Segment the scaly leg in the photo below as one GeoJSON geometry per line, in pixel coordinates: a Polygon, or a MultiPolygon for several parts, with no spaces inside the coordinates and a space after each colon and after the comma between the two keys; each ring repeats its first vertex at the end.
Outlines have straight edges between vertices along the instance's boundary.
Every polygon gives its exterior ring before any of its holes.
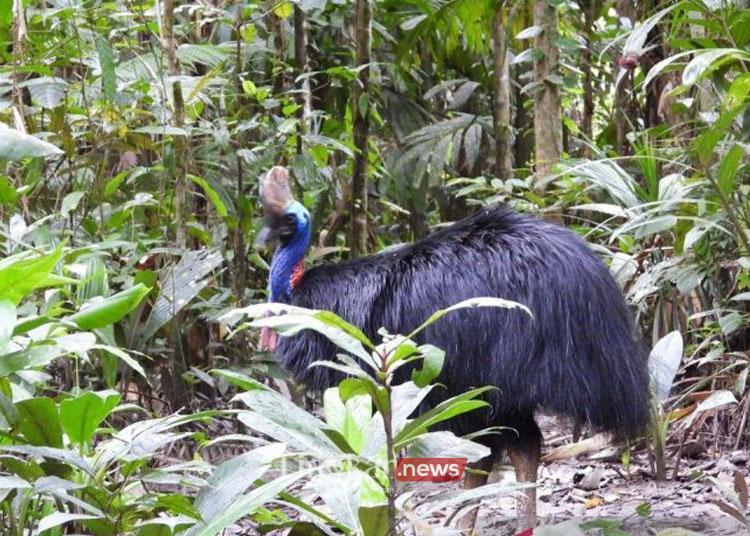
{"type": "MultiPolygon", "coordinates": [[[[507,447],[510,458],[515,471],[517,482],[532,482],[536,483],[541,453],[542,436],[540,430],[532,418],[517,429],[519,435],[508,442],[507,447]]],[[[522,506],[525,528],[533,528],[536,524],[536,488],[529,488],[525,494],[522,506]]]]}

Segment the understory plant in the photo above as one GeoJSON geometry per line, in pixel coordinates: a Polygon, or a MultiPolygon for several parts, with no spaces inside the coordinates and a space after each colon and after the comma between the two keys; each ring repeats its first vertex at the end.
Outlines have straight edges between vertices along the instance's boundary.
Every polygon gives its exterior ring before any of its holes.
{"type": "MultiPolygon", "coordinates": [[[[282,504],[294,507],[302,515],[296,520],[277,510],[255,517],[268,527],[279,528],[313,524],[323,533],[331,534],[331,528],[347,534],[373,536],[398,533],[397,528],[403,521],[414,526],[428,523],[427,517],[435,511],[461,507],[494,495],[511,493],[532,485],[499,483],[472,490],[445,490],[425,496],[414,490],[402,490],[397,487],[395,471],[398,456],[464,458],[472,463],[490,454],[488,449],[466,437],[459,437],[448,431],[429,431],[433,425],[487,406],[479,397],[493,387],[481,387],[443,401],[416,416],[412,415],[431,392],[439,387],[433,383],[443,368],[444,352],[430,344],[418,345],[414,340],[416,335],[443,316],[457,310],[472,307],[520,308],[530,314],[523,305],[495,298],[478,298],[465,301],[435,313],[408,336],[392,335],[381,330],[382,341],[376,345],[360,330],[332,313],[278,304],[262,304],[232,311],[224,319],[233,323],[243,315],[253,319],[249,326],[270,328],[285,336],[291,336],[304,329],[314,330],[327,337],[343,351],[332,360],[318,361],[312,365],[332,368],[348,376],[340,384],[325,391],[323,398],[323,418],[318,417],[291,403],[287,398],[257,382],[228,371],[214,371],[245,390],[235,398],[249,408],[239,412],[238,419],[252,431],[263,434],[284,445],[284,467],[296,467],[294,472],[283,472],[280,477],[299,481],[294,491],[280,497],[282,504]],[[397,371],[411,364],[411,379],[397,384],[397,371]],[[319,508],[316,497],[323,501],[319,508]]],[[[209,536],[247,513],[248,496],[243,496],[225,509],[221,520],[191,534],[209,536]]],[[[501,433],[499,429],[483,433],[501,433]]]]}

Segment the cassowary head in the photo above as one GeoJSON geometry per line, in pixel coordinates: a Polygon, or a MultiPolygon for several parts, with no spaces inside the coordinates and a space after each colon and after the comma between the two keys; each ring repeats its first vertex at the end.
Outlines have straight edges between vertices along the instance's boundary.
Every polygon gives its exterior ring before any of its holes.
{"type": "Polygon", "coordinates": [[[262,233],[263,238],[274,238],[279,241],[272,260],[269,279],[269,302],[289,302],[292,289],[302,274],[304,256],[311,240],[311,226],[310,215],[303,205],[294,199],[291,193],[288,169],[276,165],[261,179],[260,192],[267,226],[262,233]]]}

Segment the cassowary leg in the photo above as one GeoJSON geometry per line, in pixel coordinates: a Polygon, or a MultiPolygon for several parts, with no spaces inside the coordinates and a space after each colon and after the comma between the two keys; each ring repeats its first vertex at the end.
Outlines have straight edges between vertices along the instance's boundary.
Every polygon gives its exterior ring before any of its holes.
{"type": "MultiPolygon", "coordinates": [[[[516,475],[517,482],[536,482],[541,454],[542,434],[533,418],[516,428],[519,436],[510,437],[506,446],[516,475]]],[[[522,507],[519,511],[519,517],[523,516],[526,528],[534,527],[536,523],[536,488],[528,488],[522,500],[522,507]]]]}
{"type": "MultiPolygon", "coordinates": [[[[493,467],[496,456],[494,450],[491,455],[471,465],[472,472],[467,470],[463,484],[464,489],[472,489],[480,487],[486,484],[493,467]]],[[[474,508],[463,516],[459,522],[459,528],[463,534],[469,535],[474,532],[479,510],[479,503],[474,508]]]]}

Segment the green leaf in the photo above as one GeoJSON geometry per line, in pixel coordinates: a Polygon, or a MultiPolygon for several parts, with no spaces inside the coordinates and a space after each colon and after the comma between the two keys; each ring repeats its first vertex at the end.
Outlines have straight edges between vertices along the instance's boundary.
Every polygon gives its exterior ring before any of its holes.
{"type": "Polygon", "coordinates": [[[255,95],[257,92],[257,87],[255,83],[249,80],[244,80],[242,83],[242,87],[245,94],[251,97],[255,95]]]}
{"type": "Polygon", "coordinates": [[[360,506],[359,511],[359,519],[361,526],[366,528],[365,536],[387,536],[388,532],[388,513],[387,506],[382,505],[380,506],[360,506]]]}
{"type": "Polygon", "coordinates": [[[224,369],[213,369],[209,372],[224,379],[231,384],[237,386],[246,391],[259,389],[262,390],[270,390],[269,387],[254,379],[238,372],[224,369]]]}
{"type": "Polygon", "coordinates": [[[64,197],[62,202],[60,211],[61,215],[66,216],[71,212],[76,209],[79,204],[81,200],[85,196],[86,192],[80,191],[75,191],[68,194],[64,197]]]}
{"type": "Polygon", "coordinates": [[[285,446],[280,443],[273,443],[246,452],[224,462],[217,466],[208,478],[204,487],[200,489],[195,499],[195,507],[204,519],[208,521],[219,515],[228,507],[257,480],[261,478],[270,467],[272,462],[284,454],[285,446]]]}
{"type": "Polygon", "coordinates": [[[117,88],[114,54],[112,47],[106,39],[100,37],[97,42],[97,49],[101,71],[102,94],[107,102],[114,103],[116,98],[117,88]]]}
{"type": "Polygon", "coordinates": [[[654,391],[654,395],[657,401],[662,402],[667,399],[683,356],[683,342],[681,333],[678,331],[672,331],[659,340],[654,346],[650,354],[648,361],[648,366],[651,379],[651,384],[654,391]]]}
{"type": "Polygon", "coordinates": [[[16,189],[11,182],[9,178],[3,175],[0,175],[0,205],[4,205],[13,206],[17,199],[18,195],[16,189]]]}
{"type": "Polygon", "coordinates": [[[360,472],[353,471],[340,473],[324,473],[316,476],[311,482],[312,487],[332,511],[335,519],[339,522],[353,530],[355,534],[363,534],[363,527],[360,527],[358,514],[359,508],[360,491],[362,476],[360,472]]]}
{"type": "Polygon", "coordinates": [[[251,514],[266,503],[276,497],[295,482],[320,470],[316,467],[280,476],[252,490],[235,501],[215,517],[197,525],[187,532],[187,536],[215,536],[241,518],[251,514]]]}
{"type": "Polygon", "coordinates": [[[289,17],[293,14],[293,4],[287,1],[276,5],[273,9],[274,14],[281,19],[285,19],[289,17]]]}
{"type": "Polygon", "coordinates": [[[97,344],[91,347],[92,350],[101,350],[119,359],[135,371],[144,378],[148,380],[149,379],[145,371],[138,361],[137,361],[126,352],[120,348],[114,346],[97,344]]]}
{"type": "Polygon", "coordinates": [[[311,329],[325,336],[335,345],[345,351],[359,358],[374,370],[378,368],[370,354],[366,351],[358,338],[329,321],[320,319],[315,316],[318,312],[312,314],[288,314],[257,319],[250,324],[254,327],[267,327],[273,329],[283,336],[292,336],[306,329],[311,329]]]}
{"type": "Polygon", "coordinates": [[[275,392],[255,390],[242,393],[236,396],[234,400],[240,400],[253,410],[245,411],[238,414],[239,421],[252,430],[271,437],[290,446],[296,450],[314,453],[319,456],[324,457],[340,454],[340,450],[324,433],[325,426],[323,422],[275,392]]]}
{"type": "Polygon", "coordinates": [[[530,310],[525,306],[516,302],[499,298],[489,297],[478,297],[465,300],[447,308],[439,310],[434,313],[421,325],[408,336],[409,339],[413,339],[415,335],[447,314],[456,311],[463,309],[481,307],[494,307],[510,309],[519,309],[526,313],[531,317],[533,316],[530,310]]]}
{"type": "Polygon", "coordinates": [[[467,439],[458,437],[451,432],[441,431],[423,434],[409,444],[408,457],[429,458],[465,458],[470,462],[475,462],[490,455],[491,451],[488,447],[467,439]]]}
{"type": "Polygon", "coordinates": [[[53,156],[63,154],[63,151],[50,143],[33,136],[9,127],[5,123],[0,123],[0,158],[11,160],[20,160],[25,158],[53,156]]]}
{"type": "Polygon", "coordinates": [[[718,179],[718,184],[719,188],[724,195],[729,196],[733,193],[735,182],[735,176],[740,163],[741,163],[744,153],[740,145],[734,144],[723,158],[719,168],[718,179]]]}
{"type": "Polygon", "coordinates": [[[357,327],[347,322],[337,315],[329,311],[316,311],[313,316],[327,323],[344,331],[358,340],[366,347],[373,350],[375,347],[368,337],[357,327]]]}
{"type": "Polygon", "coordinates": [[[63,256],[62,245],[60,245],[51,254],[30,257],[27,253],[7,258],[0,262],[0,299],[6,299],[17,305],[25,297],[35,289],[46,286],[52,286],[49,277],[51,271],[63,256]]]}
{"type": "Polygon", "coordinates": [[[100,518],[100,516],[95,516],[87,514],[79,514],[60,512],[55,512],[48,515],[41,519],[37,528],[37,534],[41,534],[46,531],[72,521],[91,520],[100,518]]]}
{"type": "Polygon", "coordinates": [[[324,412],[327,425],[332,429],[338,431],[346,441],[353,452],[361,453],[366,440],[366,434],[372,415],[372,403],[369,393],[348,396],[346,401],[342,401],[338,388],[330,388],[324,392],[324,412]]]}
{"type": "Polygon", "coordinates": [[[0,300],[0,357],[2,356],[7,346],[11,339],[14,329],[16,321],[16,309],[14,304],[8,300],[0,300]]]}
{"type": "Polygon", "coordinates": [[[515,37],[518,40],[530,39],[535,37],[539,35],[543,32],[543,28],[540,26],[530,26],[518,33],[515,37]]]}
{"type": "Polygon", "coordinates": [[[420,351],[423,356],[423,363],[421,369],[412,371],[412,381],[419,387],[425,387],[430,384],[433,380],[439,376],[443,368],[445,353],[444,351],[432,345],[424,345],[420,347],[420,351]]]}
{"type": "Polygon", "coordinates": [[[226,205],[218,193],[210,183],[206,179],[192,175],[189,175],[190,180],[202,188],[204,192],[216,210],[218,215],[223,218],[228,217],[228,211],[226,205]]]}
{"type": "Polygon", "coordinates": [[[146,295],[150,292],[151,289],[142,284],[138,285],[109,297],[92,302],[88,307],[84,306],[80,311],[66,319],[76,323],[79,328],[88,330],[97,329],[117,322],[136,307],[146,295]]]}
{"type": "Polygon", "coordinates": [[[688,85],[692,85],[707,72],[709,72],[717,67],[726,60],[733,59],[738,59],[746,61],[750,56],[743,51],[736,49],[710,49],[701,51],[694,51],[694,57],[688,64],[683,72],[683,84],[688,85]]]}
{"type": "Polygon", "coordinates": [[[22,400],[16,403],[16,408],[19,413],[18,429],[25,437],[30,445],[39,446],[48,446],[61,449],[63,445],[62,436],[62,430],[57,406],[52,399],[45,397],[39,397],[22,400]]]}
{"type": "Polygon", "coordinates": [[[89,444],[92,440],[97,428],[101,423],[111,412],[120,401],[120,394],[112,390],[95,392],[87,392],[77,397],[63,400],[60,404],[60,420],[63,429],[71,441],[77,444],[89,444]]]}
{"type": "Polygon", "coordinates": [[[488,406],[487,402],[480,400],[473,400],[478,396],[496,388],[489,386],[474,389],[460,395],[451,398],[440,403],[430,410],[422,414],[404,426],[394,439],[396,447],[404,446],[409,441],[427,431],[429,427],[456,416],[479,408],[488,406]]]}
{"type": "Polygon", "coordinates": [[[746,104],[741,104],[721,114],[718,120],[708,129],[693,140],[692,147],[695,152],[701,161],[706,165],[710,164],[713,158],[714,149],[719,141],[724,137],[738,115],[746,108],[746,104]]]}

